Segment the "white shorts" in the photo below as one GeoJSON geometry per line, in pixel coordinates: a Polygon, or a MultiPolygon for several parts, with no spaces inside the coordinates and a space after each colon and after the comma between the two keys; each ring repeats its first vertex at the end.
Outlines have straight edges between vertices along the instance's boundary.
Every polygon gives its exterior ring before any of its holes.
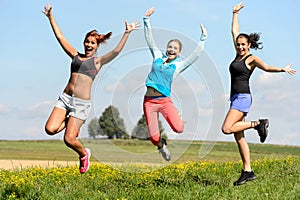
{"type": "Polygon", "coordinates": [[[66,110],[67,111],[67,115],[70,116],[80,119],[84,121],[86,120],[88,116],[91,109],[91,101],[89,100],[85,100],[78,98],[74,96],[71,96],[65,93],[64,93],[60,95],[55,106],[66,110]]]}

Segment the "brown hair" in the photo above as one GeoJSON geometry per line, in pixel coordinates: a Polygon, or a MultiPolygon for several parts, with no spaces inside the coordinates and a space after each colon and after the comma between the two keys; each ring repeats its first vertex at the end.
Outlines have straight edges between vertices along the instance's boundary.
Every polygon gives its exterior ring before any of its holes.
{"type": "Polygon", "coordinates": [[[112,34],[112,32],[110,32],[106,34],[97,34],[99,33],[95,30],[91,30],[93,31],[88,32],[85,37],[84,41],[90,36],[95,37],[97,42],[97,45],[102,44],[104,44],[106,40],[110,38],[112,34]]]}

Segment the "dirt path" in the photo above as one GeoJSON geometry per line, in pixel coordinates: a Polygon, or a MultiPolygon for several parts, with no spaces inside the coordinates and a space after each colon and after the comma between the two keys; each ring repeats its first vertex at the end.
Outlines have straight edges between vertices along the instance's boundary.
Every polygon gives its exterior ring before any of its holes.
{"type": "Polygon", "coordinates": [[[0,160],[0,169],[4,169],[8,170],[11,169],[18,169],[30,167],[36,166],[48,168],[48,167],[65,166],[78,165],[78,162],[72,161],[52,161],[34,160],[0,160]]]}
{"type": "MultiPolygon", "coordinates": [[[[0,160],[0,170],[3,169],[8,170],[17,169],[21,169],[33,167],[38,166],[38,167],[47,168],[55,167],[59,166],[63,167],[68,166],[79,165],[79,161],[54,161],[34,160],[0,160]]],[[[160,163],[131,163],[134,164],[139,164],[153,166],[157,167],[158,166],[164,166],[164,164],[160,163]]],[[[124,163],[103,163],[111,166],[118,165],[124,165],[124,163]]],[[[127,164],[129,163],[125,163],[125,165],[127,164]]]]}

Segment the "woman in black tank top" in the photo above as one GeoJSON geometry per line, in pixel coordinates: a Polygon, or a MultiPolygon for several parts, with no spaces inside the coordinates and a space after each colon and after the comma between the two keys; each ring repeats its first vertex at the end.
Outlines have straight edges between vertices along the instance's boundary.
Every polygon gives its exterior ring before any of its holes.
{"type": "Polygon", "coordinates": [[[250,161],[250,151],[244,136],[244,131],[253,128],[257,131],[260,138],[260,142],[263,143],[268,135],[269,119],[262,119],[255,121],[245,121],[245,117],[251,105],[251,94],[249,84],[249,80],[253,70],[257,67],[267,72],[285,72],[291,75],[296,73],[295,69],[291,69],[291,65],[281,68],[267,65],[259,58],[257,56],[251,55],[249,49],[252,48],[256,50],[262,48],[261,43],[259,42],[260,35],[256,33],[253,33],[249,35],[244,33],[239,33],[238,13],[244,6],[242,2],[233,7],[232,26],[232,36],[236,52],[236,56],[230,65],[231,81],[231,90],[230,94],[231,106],[222,125],[222,132],[225,134],[234,134],[243,163],[243,169],[240,178],[234,182],[234,186],[243,184],[248,181],[254,180],[256,176],[251,168],[250,161]]]}
{"type": "Polygon", "coordinates": [[[96,30],[92,30],[86,34],[83,44],[84,48],[84,54],[79,54],[77,50],[71,46],[62,33],[62,32],[56,22],[52,13],[52,6],[46,5],[44,8],[43,12],[48,18],[53,31],[59,43],[67,55],[72,59],[70,76],[69,81],[58,101],[45,125],[45,130],[47,134],[54,135],[65,129],[64,138],[65,144],[79,155],[79,162],[80,160],[79,169],[80,173],[85,173],[89,168],[91,152],[88,148],[84,148],[80,141],[77,139],[81,127],[87,118],[91,107],[90,96],[92,83],[97,73],[101,68],[101,67],[114,59],[121,51],[125,45],[132,30],[137,30],[140,25],[139,21],[134,21],[130,24],[125,21],[126,29],[120,41],[114,49],[107,53],[101,56],[96,57],[96,52],[100,45],[110,38],[111,32],[104,34],[98,34],[96,30]]]}

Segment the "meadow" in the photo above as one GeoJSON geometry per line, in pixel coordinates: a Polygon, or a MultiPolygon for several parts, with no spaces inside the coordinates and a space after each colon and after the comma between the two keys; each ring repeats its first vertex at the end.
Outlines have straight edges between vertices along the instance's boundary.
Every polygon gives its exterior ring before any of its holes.
{"type": "MultiPolygon", "coordinates": [[[[233,182],[239,177],[242,165],[235,144],[223,142],[214,143],[208,142],[170,141],[170,151],[174,153],[173,162],[168,163],[162,160],[151,144],[146,141],[127,141],[117,140],[113,141],[101,140],[83,140],[84,144],[90,147],[94,153],[90,170],[82,176],[78,171],[78,166],[62,166],[47,168],[36,166],[25,168],[19,168],[7,170],[0,170],[0,199],[121,199],[168,199],[274,199],[300,199],[300,147],[285,146],[262,144],[250,144],[252,155],[252,166],[258,178],[239,187],[233,186],[233,182]]],[[[0,141],[0,160],[11,159],[22,159],[67,160],[71,161],[78,160],[77,155],[64,146],[62,141],[0,141]]]]}

